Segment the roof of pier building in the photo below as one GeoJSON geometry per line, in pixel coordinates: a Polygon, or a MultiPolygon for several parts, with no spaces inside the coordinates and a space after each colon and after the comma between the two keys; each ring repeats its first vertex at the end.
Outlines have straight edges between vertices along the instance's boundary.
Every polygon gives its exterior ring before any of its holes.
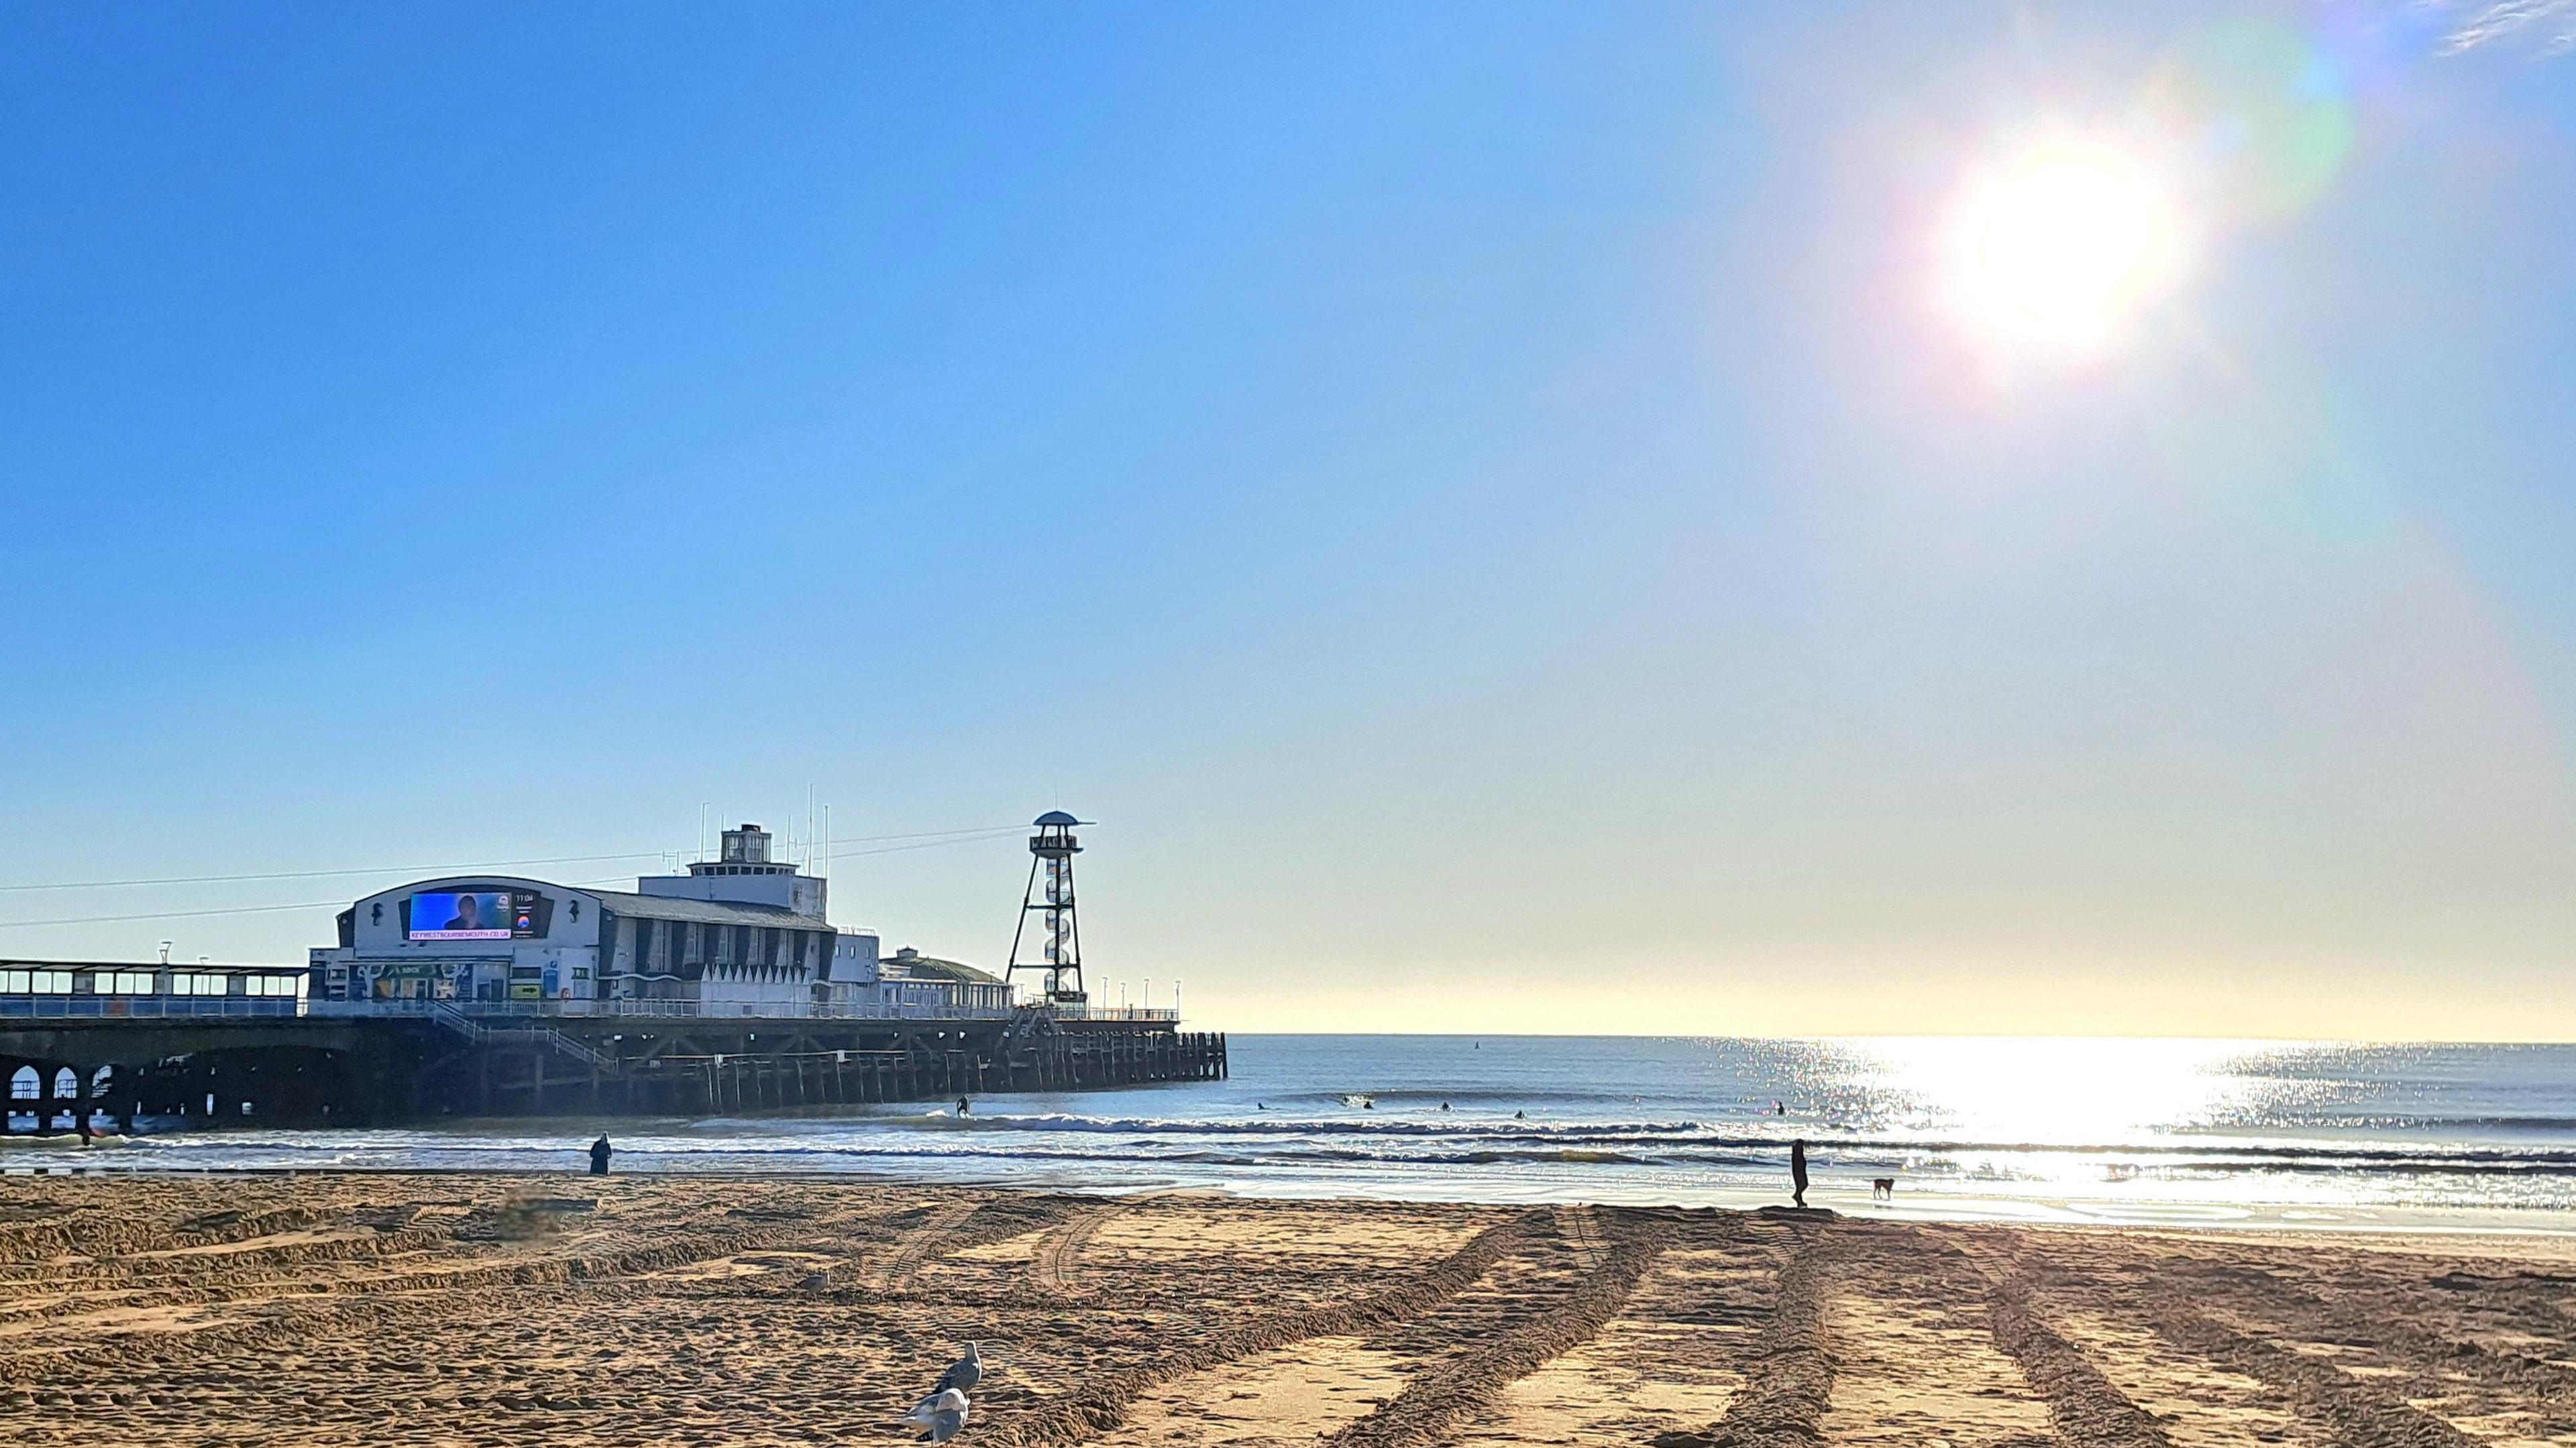
{"type": "Polygon", "coordinates": [[[825,919],[780,905],[751,901],[727,901],[571,886],[524,877],[490,874],[454,876],[413,882],[370,894],[351,909],[425,892],[512,889],[532,889],[559,899],[590,900],[602,909],[623,917],[727,925],[776,926],[828,931],[832,928],[825,919]]]}
{"type": "MultiPolygon", "coordinates": [[[[416,881],[373,893],[336,916],[341,947],[360,945],[361,922],[381,935],[397,930],[394,913],[407,897],[442,891],[530,890],[569,906],[569,921],[579,923],[586,908],[607,917],[708,926],[807,931],[828,936],[839,932],[823,913],[760,900],[714,899],[691,895],[609,890],[500,874],[477,874],[416,881]]],[[[452,945],[452,951],[480,948],[497,942],[433,940],[432,945],[452,945]]],[[[397,939],[372,942],[376,948],[395,942],[407,949],[421,942],[397,939]]],[[[550,931],[548,936],[561,944],[563,937],[550,931]]]]}
{"type": "Polygon", "coordinates": [[[827,931],[831,927],[814,917],[784,907],[752,903],[719,902],[601,890],[580,891],[599,900],[601,907],[622,917],[716,924],[742,924],[765,927],[779,926],[827,931]]]}
{"type": "Polygon", "coordinates": [[[905,946],[883,962],[886,967],[897,969],[915,978],[948,980],[970,984],[1004,984],[1002,978],[982,969],[964,963],[920,954],[914,947],[905,946]]]}

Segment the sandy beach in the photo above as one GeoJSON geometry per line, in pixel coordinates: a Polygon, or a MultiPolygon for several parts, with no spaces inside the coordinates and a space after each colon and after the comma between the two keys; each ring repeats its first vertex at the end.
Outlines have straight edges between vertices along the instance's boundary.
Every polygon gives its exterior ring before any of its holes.
{"type": "Polygon", "coordinates": [[[1823,1214],[1258,1201],[1185,1194],[1116,1199],[828,1181],[550,1176],[317,1175],[289,1178],[11,1178],[0,1200],[0,1439],[61,1444],[797,1444],[903,1440],[895,1420],[971,1337],[995,1360],[963,1438],[994,1445],[1540,1444],[2576,1444],[2576,1242],[2552,1238],[2269,1236],[1897,1223],[1823,1214]]]}

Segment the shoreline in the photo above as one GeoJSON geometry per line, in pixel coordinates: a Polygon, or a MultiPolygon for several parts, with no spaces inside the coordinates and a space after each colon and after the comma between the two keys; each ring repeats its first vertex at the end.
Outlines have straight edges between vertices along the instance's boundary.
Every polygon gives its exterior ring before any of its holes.
{"type": "MultiPolygon", "coordinates": [[[[2323,1208],[2300,1204],[2224,1206],[2196,1203],[2110,1205],[2082,1200],[1989,1196],[1921,1189],[1874,1203],[1866,1190],[1825,1181],[1809,1191],[1810,1204],[1852,1221],[2197,1234],[2241,1233],[2331,1239],[2378,1236],[2539,1242],[2564,1239],[2576,1250],[2576,1212],[2538,1208],[2323,1208]]],[[[1401,1189],[1347,1190],[1347,1180],[1293,1179],[1252,1182],[1185,1180],[1106,1182],[1040,1173],[938,1175],[857,1169],[619,1165],[615,1179],[836,1184],[922,1190],[960,1190],[1120,1199],[1179,1193],[1253,1202],[1376,1204],[1483,1209],[1559,1206],[1752,1212],[1787,1205],[1786,1193],[1714,1189],[1666,1200],[1619,1199],[1541,1185],[1514,1194],[1476,1195],[1444,1191],[1436,1181],[1402,1182],[1401,1189]]],[[[259,1165],[100,1161],[93,1157],[117,1147],[83,1148],[67,1142],[27,1149],[63,1153],[69,1160],[11,1161],[15,1148],[0,1146],[0,1182],[22,1179],[248,1179],[457,1177],[601,1181],[578,1165],[259,1165]]]]}

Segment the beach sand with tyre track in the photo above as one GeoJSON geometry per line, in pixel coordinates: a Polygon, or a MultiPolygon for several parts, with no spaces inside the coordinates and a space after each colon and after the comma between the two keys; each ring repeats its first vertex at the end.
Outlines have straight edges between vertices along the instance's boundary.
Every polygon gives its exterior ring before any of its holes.
{"type": "Polygon", "coordinates": [[[12,1178],[0,1184],[0,1441],[67,1445],[365,1444],[734,1445],[905,1441],[893,1422],[970,1337],[994,1360],[963,1442],[1171,1448],[1410,1444],[1793,1445],[2576,1445],[2576,1240],[2231,1234],[1910,1223],[1789,1213],[1260,1201],[1194,1194],[1112,1199],[803,1179],[315,1175],[229,1178],[12,1178]]]}

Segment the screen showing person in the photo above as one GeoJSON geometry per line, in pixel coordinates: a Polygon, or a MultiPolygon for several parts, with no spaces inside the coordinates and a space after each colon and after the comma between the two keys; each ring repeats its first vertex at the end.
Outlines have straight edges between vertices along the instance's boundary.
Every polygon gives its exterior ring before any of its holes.
{"type": "Polygon", "coordinates": [[[508,891],[426,892],[413,896],[409,935],[412,940],[471,940],[512,938],[512,901],[508,891]]]}

